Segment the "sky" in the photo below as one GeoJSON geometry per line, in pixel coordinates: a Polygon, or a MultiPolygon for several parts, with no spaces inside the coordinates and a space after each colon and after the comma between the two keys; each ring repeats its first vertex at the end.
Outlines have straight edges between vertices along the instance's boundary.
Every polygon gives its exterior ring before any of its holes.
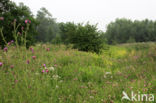
{"type": "Polygon", "coordinates": [[[84,22],[85,23],[89,21],[91,25],[92,24],[97,24],[98,22],[98,26],[99,30],[101,30],[105,31],[107,26],[110,22],[115,21],[116,18],[125,18],[133,20],[143,20],[147,18],[148,19],[152,20],[156,20],[156,0],[11,0],[17,3],[22,2],[30,8],[34,15],[36,15],[38,10],[42,7],[44,7],[52,14],[53,18],[57,18],[57,22],[71,22],[80,23],[84,22]]]}

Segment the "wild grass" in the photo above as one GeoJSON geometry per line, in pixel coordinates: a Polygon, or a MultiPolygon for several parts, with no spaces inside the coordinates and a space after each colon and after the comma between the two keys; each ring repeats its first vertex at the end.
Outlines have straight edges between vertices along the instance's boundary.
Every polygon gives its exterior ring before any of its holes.
{"type": "Polygon", "coordinates": [[[31,50],[26,50],[20,46],[19,51],[21,52],[17,52],[17,48],[13,45],[8,47],[7,53],[0,49],[0,62],[4,63],[0,68],[0,103],[123,103],[132,103],[126,100],[121,101],[122,95],[122,91],[126,91],[129,96],[131,91],[138,92],[146,94],[156,94],[156,43],[145,43],[143,44],[131,44],[112,46],[107,50],[104,50],[102,54],[99,55],[92,53],[83,52],[76,50],[68,48],[68,49],[63,45],[39,44],[31,47],[31,50]]]}

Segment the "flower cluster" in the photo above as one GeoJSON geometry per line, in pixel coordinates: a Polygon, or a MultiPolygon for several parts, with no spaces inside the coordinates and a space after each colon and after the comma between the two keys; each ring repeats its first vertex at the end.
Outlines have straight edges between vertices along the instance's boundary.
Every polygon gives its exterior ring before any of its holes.
{"type": "Polygon", "coordinates": [[[44,72],[48,73],[50,71],[54,71],[54,67],[48,67],[47,69],[46,64],[43,64],[44,69],[42,69],[42,73],[46,73],[44,72]]]}
{"type": "Polygon", "coordinates": [[[8,46],[12,44],[13,42],[14,44],[14,40],[10,40],[12,41],[8,42],[8,46]]]}

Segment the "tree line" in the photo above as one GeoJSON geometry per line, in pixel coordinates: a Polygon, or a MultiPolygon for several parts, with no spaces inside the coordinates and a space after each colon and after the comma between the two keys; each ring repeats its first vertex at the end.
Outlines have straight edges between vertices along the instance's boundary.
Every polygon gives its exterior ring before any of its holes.
{"type": "MultiPolygon", "coordinates": [[[[68,22],[66,23],[58,23],[55,18],[53,18],[52,14],[45,8],[44,7],[39,10],[38,11],[36,17],[33,14],[29,8],[22,3],[21,2],[18,6],[13,2],[9,0],[1,0],[0,5],[0,28],[2,28],[5,39],[8,41],[14,40],[14,38],[12,34],[14,27],[13,25],[15,21],[17,25],[18,26],[17,31],[19,35],[23,33],[21,32],[26,29],[25,19],[31,21],[27,36],[27,47],[37,42],[42,42],[44,43],[49,42],[55,44],[66,44],[64,45],[72,44],[74,49],[75,48],[84,51],[89,51],[93,52],[100,53],[105,43],[112,44],[124,43],[131,42],[140,42],[155,41],[156,39],[156,21],[152,21],[147,19],[145,20],[140,21],[136,20],[134,21],[127,19],[124,18],[120,19],[116,19],[115,22],[111,22],[107,27],[106,32],[105,32],[98,30],[97,25],[91,25],[89,22],[85,24],[81,23],[68,22]]],[[[0,46],[4,47],[4,42],[2,37],[0,35],[0,46]]]]}
{"type": "Polygon", "coordinates": [[[133,21],[129,19],[121,18],[123,19],[116,19],[116,21],[115,22],[111,22],[107,27],[107,29],[105,33],[105,37],[106,37],[109,44],[123,43],[132,42],[141,42],[156,41],[156,21],[149,20],[147,19],[140,21],[137,20],[133,21]]]}

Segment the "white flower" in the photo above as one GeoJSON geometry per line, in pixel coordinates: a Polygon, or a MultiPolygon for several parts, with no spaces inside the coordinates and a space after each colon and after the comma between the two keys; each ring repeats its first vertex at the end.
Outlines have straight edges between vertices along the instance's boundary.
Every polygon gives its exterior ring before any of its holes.
{"type": "Polygon", "coordinates": [[[37,73],[36,71],[35,75],[39,75],[38,71],[37,73]]]}
{"type": "Polygon", "coordinates": [[[61,83],[64,81],[62,80],[58,81],[61,83]]]}
{"type": "Polygon", "coordinates": [[[58,80],[56,79],[61,78],[57,75],[53,75],[53,79],[58,80]]]}
{"type": "Polygon", "coordinates": [[[53,71],[55,70],[54,67],[49,67],[48,70],[53,71]]]}
{"type": "Polygon", "coordinates": [[[93,97],[95,96],[90,96],[91,99],[95,98],[93,97]]]}
{"type": "Polygon", "coordinates": [[[57,86],[56,84],[56,88],[59,88],[58,84],[57,86]]]}
{"type": "MultiPolygon", "coordinates": [[[[104,74],[104,78],[107,78],[107,75],[111,75],[111,72],[107,72],[104,74]]],[[[111,77],[112,79],[112,76],[111,77]]]]}
{"type": "Polygon", "coordinates": [[[111,72],[107,72],[104,74],[108,75],[106,74],[111,74],[111,72]]]}

